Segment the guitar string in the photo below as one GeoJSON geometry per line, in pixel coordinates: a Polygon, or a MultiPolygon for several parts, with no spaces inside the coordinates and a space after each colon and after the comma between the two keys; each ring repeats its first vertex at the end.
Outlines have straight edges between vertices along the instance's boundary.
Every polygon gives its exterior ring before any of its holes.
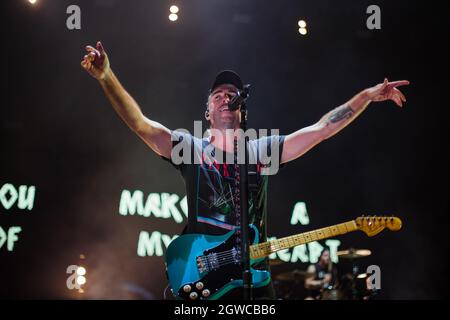
{"type": "MultiPolygon", "coordinates": [[[[228,250],[216,254],[216,257],[217,256],[223,260],[219,261],[218,262],[219,266],[224,266],[224,265],[236,262],[233,255],[232,250],[228,250]]],[[[270,245],[271,249],[277,251],[283,247],[281,243],[271,244],[273,243],[268,242],[270,245]]],[[[310,241],[315,240],[312,236],[312,232],[303,235],[304,240],[310,238],[310,241]]],[[[323,232],[319,232],[315,231],[313,232],[316,233],[316,238],[319,239],[323,238],[320,235],[322,233],[322,235],[326,235],[326,233],[322,231],[323,232]],[[317,236],[318,233],[319,235],[319,236],[317,236]]],[[[292,238],[289,238],[284,241],[292,242],[292,238]]],[[[298,239],[301,237],[298,235],[294,238],[298,239]]],[[[206,258],[208,256],[202,256],[206,258]]],[[[332,232],[329,233],[332,234],[332,232]]]]}
{"type": "MultiPolygon", "coordinates": [[[[229,250],[228,250],[220,252],[215,254],[217,258],[229,257],[231,256],[232,258],[235,254],[233,253],[233,249],[229,250]]],[[[276,249],[281,248],[279,245],[276,245],[271,247],[276,247],[276,249]]],[[[210,255],[203,255],[199,257],[204,257],[206,258],[210,255]]],[[[238,253],[236,249],[236,254],[238,253]]]]}
{"type": "MultiPolygon", "coordinates": [[[[228,250],[220,252],[215,254],[216,256],[217,257],[222,259],[225,257],[234,257],[233,249],[229,250],[228,250]]],[[[270,247],[273,249],[277,250],[282,249],[283,245],[282,244],[278,244],[270,243],[270,247]]],[[[209,256],[207,255],[202,255],[201,257],[207,258],[209,256]]],[[[266,248],[262,247],[259,251],[263,250],[266,248]]],[[[292,241],[288,240],[288,243],[292,241]]],[[[237,254],[237,249],[236,252],[237,254]]]]}
{"type": "MultiPolygon", "coordinates": [[[[298,235],[293,238],[288,238],[281,242],[288,242],[289,246],[294,241],[300,239],[301,237],[303,238],[302,242],[309,242],[309,240],[317,240],[323,238],[323,236],[328,236],[327,233],[328,231],[333,236],[333,229],[325,228],[321,230],[315,230],[317,231],[307,233],[302,236],[298,235]],[[313,239],[315,235],[316,239],[313,239]]],[[[217,253],[216,256],[218,259],[218,264],[223,265],[235,262],[235,255],[232,250],[233,249],[217,253]]],[[[272,243],[268,242],[272,251],[277,251],[283,248],[283,244],[279,242],[277,243],[272,243]]],[[[202,257],[206,259],[209,263],[208,256],[203,255],[202,257]]],[[[263,246],[260,250],[266,250],[263,246]]]]}
{"type": "MultiPolygon", "coordinates": [[[[222,252],[216,253],[216,257],[222,258],[225,256],[232,256],[233,254],[233,249],[229,250],[223,251],[222,252]]],[[[270,246],[270,248],[277,250],[282,249],[283,247],[283,243],[274,243],[266,242],[269,244],[264,247],[270,246]]],[[[291,239],[286,239],[281,241],[282,242],[286,242],[290,245],[293,244],[291,243],[297,239],[291,239]]],[[[262,247],[258,250],[259,249],[253,249],[259,251],[266,249],[263,247],[262,247]]],[[[208,257],[208,255],[203,255],[200,257],[208,257]]],[[[254,245],[256,246],[260,245],[258,244],[254,245]]],[[[236,248],[236,252],[237,254],[237,250],[236,248]]],[[[298,240],[298,237],[296,237],[297,238],[298,240]]]]}
{"type": "MultiPolygon", "coordinates": [[[[223,265],[231,263],[236,262],[235,258],[235,254],[231,251],[233,250],[228,250],[216,254],[216,257],[219,265],[223,265]]],[[[211,264],[208,258],[208,255],[203,255],[202,258],[205,259],[208,264],[211,264]]],[[[281,247],[277,245],[276,248],[276,249],[280,249],[281,247]]]]}
{"type": "MultiPolygon", "coordinates": [[[[220,253],[217,253],[216,256],[220,259],[217,259],[218,265],[220,267],[231,263],[235,263],[236,261],[231,249],[220,253]]],[[[282,248],[282,246],[278,244],[270,246],[277,251],[282,248]]],[[[207,256],[201,256],[206,259],[208,263],[208,268],[210,264],[208,260],[207,256]]]]}
{"type": "MultiPolygon", "coordinates": [[[[235,253],[233,253],[233,249],[225,251],[214,254],[217,259],[218,257],[217,261],[219,266],[223,266],[227,264],[234,263],[236,262],[235,255],[235,253]]],[[[271,249],[277,251],[282,248],[282,244],[280,243],[273,244],[269,242],[271,249]]],[[[326,235],[325,228],[325,230],[320,230],[323,232],[319,232],[315,231],[317,240],[322,238],[321,234],[322,235],[326,235]]],[[[309,233],[304,235],[303,234],[303,238],[308,240],[309,237],[310,239],[311,240],[315,240],[312,236],[312,232],[309,233]]],[[[209,262],[208,255],[204,255],[200,257],[207,260],[205,261],[209,264],[211,264],[209,262]]],[[[292,238],[285,239],[289,244],[292,240],[292,238]]],[[[293,238],[299,239],[300,237],[301,236],[297,236],[293,238]]],[[[332,234],[333,234],[332,230],[326,230],[328,231],[332,234]]],[[[266,248],[262,248],[263,251],[266,248]]]]}
{"type": "MultiPolygon", "coordinates": [[[[236,262],[235,257],[235,253],[233,253],[233,249],[225,251],[214,254],[217,259],[219,265],[223,265],[231,263],[236,262]]],[[[282,243],[275,243],[277,244],[270,243],[270,245],[271,249],[277,251],[283,247],[282,243]]],[[[205,258],[209,265],[210,264],[210,260],[208,259],[208,255],[203,255],[202,257],[204,260],[205,258]]],[[[283,241],[287,241],[290,245],[293,240],[292,238],[283,241]]],[[[262,248],[259,250],[263,250],[266,248],[262,248]]],[[[299,238],[298,236],[294,238],[299,238]]],[[[311,238],[313,241],[312,237],[311,238]]]]}

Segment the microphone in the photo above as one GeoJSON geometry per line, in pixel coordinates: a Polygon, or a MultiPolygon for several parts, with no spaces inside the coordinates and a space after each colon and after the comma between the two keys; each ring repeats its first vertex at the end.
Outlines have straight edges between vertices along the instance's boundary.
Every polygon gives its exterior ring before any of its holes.
{"type": "Polygon", "coordinates": [[[228,106],[228,107],[230,111],[234,111],[238,109],[241,104],[245,102],[249,95],[249,92],[250,84],[246,84],[248,85],[244,85],[242,90],[238,90],[237,94],[229,101],[228,106]]]}

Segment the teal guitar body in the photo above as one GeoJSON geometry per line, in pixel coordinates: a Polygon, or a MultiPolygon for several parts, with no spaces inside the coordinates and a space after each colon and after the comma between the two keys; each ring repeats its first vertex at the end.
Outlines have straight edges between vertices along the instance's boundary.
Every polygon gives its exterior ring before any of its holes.
{"type": "MultiPolygon", "coordinates": [[[[179,237],[172,241],[167,249],[165,259],[167,276],[174,295],[176,299],[191,300],[213,300],[218,299],[231,290],[243,286],[241,261],[240,256],[240,251],[236,243],[236,233],[239,229],[235,229],[224,235],[217,236],[198,234],[187,234],[179,237]]],[[[252,275],[252,284],[254,288],[265,286],[270,282],[270,274],[268,271],[251,269],[252,275]]],[[[251,244],[257,244],[257,239],[259,239],[259,233],[255,226],[250,225],[250,232],[249,236],[251,244]]],[[[250,261],[251,266],[263,259],[259,259],[250,261]]]]}

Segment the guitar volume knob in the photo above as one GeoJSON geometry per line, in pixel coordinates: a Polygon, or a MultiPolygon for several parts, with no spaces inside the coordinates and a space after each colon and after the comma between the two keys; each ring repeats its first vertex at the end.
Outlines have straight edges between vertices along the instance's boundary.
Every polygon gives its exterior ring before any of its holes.
{"type": "Polygon", "coordinates": [[[196,288],[199,290],[203,289],[204,285],[202,282],[198,282],[197,284],[196,282],[196,288]]]}
{"type": "Polygon", "coordinates": [[[189,296],[192,300],[193,300],[197,299],[198,295],[196,292],[191,292],[189,296]]]}
{"type": "Polygon", "coordinates": [[[205,297],[208,297],[210,295],[210,291],[207,289],[206,289],[202,291],[202,295],[205,297]]]}
{"type": "Polygon", "coordinates": [[[183,291],[186,292],[190,292],[191,290],[191,286],[190,285],[186,285],[183,287],[183,291]]]}

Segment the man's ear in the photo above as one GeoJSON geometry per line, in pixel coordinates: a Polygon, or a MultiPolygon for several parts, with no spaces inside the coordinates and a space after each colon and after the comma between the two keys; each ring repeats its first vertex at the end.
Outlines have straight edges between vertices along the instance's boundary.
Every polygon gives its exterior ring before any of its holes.
{"type": "Polygon", "coordinates": [[[209,112],[207,109],[205,112],[205,116],[206,120],[210,120],[210,117],[209,112]]]}

